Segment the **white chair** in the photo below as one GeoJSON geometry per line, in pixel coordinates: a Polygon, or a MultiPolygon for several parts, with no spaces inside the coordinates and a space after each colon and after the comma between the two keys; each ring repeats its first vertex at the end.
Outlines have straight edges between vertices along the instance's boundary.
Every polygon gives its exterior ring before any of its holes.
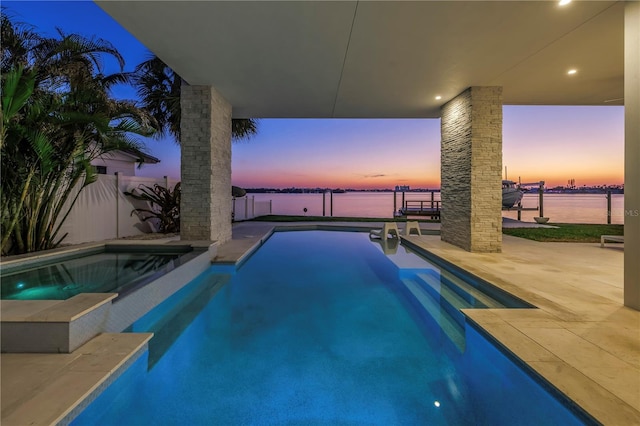
{"type": "Polygon", "coordinates": [[[407,221],[406,223],[405,232],[405,236],[410,236],[411,232],[412,231],[416,231],[417,235],[421,236],[421,232],[418,221],[407,221]]]}
{"type": "Polygon", "coordinates": [[[605,247],[605,242],[609,241],[611,242],[624,243],[624,236],[620,235],[601,235],[601,247],[605,247]]]}
{"type": "Polygon", "coordinates": [[[391,238],[399,238],[400,234],[396,222],[385,222],[383,226],[382,230],[370,230],[370,237],[377,237],[386,240],[391,234],[391,238]]]}

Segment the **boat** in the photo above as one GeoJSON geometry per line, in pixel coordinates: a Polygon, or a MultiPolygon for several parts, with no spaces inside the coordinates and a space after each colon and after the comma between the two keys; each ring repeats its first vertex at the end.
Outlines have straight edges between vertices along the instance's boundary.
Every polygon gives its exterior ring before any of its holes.
{"type": "Polygon", "coordinates": [[[520,187],[514,181],[508,180],[502,180],[502,208],[511,208],[515,205],[520,203],[523,197],[524,193],[520,187]]]}

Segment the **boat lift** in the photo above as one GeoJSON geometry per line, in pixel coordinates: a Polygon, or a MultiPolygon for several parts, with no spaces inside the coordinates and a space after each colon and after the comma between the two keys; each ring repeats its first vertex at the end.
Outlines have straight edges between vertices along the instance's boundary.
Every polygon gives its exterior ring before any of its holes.
{"type": "MultiPolygon", "coordinates": [[[[537,207],[532,207],[528,208],[522,206],[522,202],[519,202],[516,207],[506,208],[501,209],[507,211],[517,211],[517,220],[521,222],[521,211],[540,211],[539,217],[544,219],[544,205],[543,201],[544,187],[545,181],[537,181],[539,182],[522,183],[518,182],[518,187],[533,187],[537,186],[539,195],[539,203],[537,207]]],[[[538,219],[535,220],[538,221],[538,219]]]]}

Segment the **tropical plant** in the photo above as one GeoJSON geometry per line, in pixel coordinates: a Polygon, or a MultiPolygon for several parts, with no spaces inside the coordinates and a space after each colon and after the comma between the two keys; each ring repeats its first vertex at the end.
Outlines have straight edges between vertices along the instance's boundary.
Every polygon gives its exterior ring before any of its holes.
{"type": "MultiPolygon", "coordinates": [[[[154,55],[137,66],[134,72],[133,83],[141,100],[141,106],[147,110],[155,119],[157,123],[158,136],[173,136],[179,145],[181,138],[180,124],[181,120],[181,107],[180,102],[182,78],[158,57],[154,55]]],[[[257,133],[257,119],[239,119],[233,118],[232,123],[232,138],[237,141],[250,138],[257,133]]]]}
{"type": "Polygon", "coordinates": [[[172,190],[156,184],[152,187],[142,184],[132,191],[123,193],[132,198],[150,203],[150,208],[137,208],[132,210],[131,215],[136,214],[143,221],[155,219],[159,220],[159,232],[164,233],[180,232],[180,199],[181,193],[179,181],[172,190]]]}
{"type": "Polygon", "coordinates": [[[56,38],[44,38],[23,24],[14,24],[4,12],[1,17],[2,55],[1,99],[2,111],[0,134],[2,191],[0,195],[1,249],[3,254],[17,254],[56,247],[66,235],[58,236],[63,223],[84,187],[95,181],[96,176],[90,162],[105,153],[120,149],[141,149],[140,144],[132,138],[131,134],[152,135],[154,118],[130,101],[113,99],[110,92],[114,85],[130,81],[127,73],[103,74],[102,57],[106,55],[116,59],[122,69],[124,62],[122,57],[112,45],[104,40],[59,32],[56,38]]]}

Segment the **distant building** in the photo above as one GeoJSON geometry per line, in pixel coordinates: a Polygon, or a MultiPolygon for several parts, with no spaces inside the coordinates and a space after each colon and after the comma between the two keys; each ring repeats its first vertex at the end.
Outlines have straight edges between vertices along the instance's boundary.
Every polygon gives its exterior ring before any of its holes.
{"type": "Polygon", "coordinates": [[[157,158],[152,156],[135,150],[117,150],[104,154],[90,162],[92,166],[94,166],[98,174],[107,174],[112,175],[117,172],[127,176],[135,176],[135,169],[141,164],[156,164],[161,161],[157,158]]]}
{"type": "Polygon", "coordinates": [[[395,187],[395,191],[410,191],[410,186],[408,185],[396,185],[395,187]]]}

